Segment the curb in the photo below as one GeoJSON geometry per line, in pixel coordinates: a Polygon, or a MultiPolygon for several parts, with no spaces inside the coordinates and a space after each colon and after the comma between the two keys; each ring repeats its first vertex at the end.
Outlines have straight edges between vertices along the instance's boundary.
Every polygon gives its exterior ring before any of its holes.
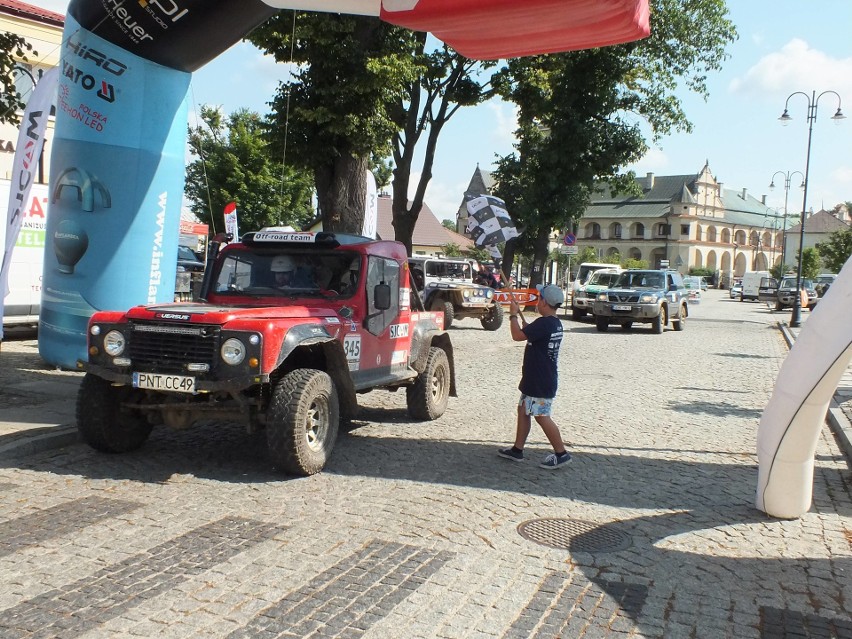
{"type": "MultiPolygon", "coordinates": [[[[833,398],[830,403],[826,416],[826,421],[837,439],[839,445],[841,449],[846,455],[848,464],[852,465],[852,425],[843,410],[839,407],[839,403],[833,398]]],[[[789,348],[795,343],[795,337],[786,325],[779,321],[777,324],[789,348]]]]}
{"type": "Polygon", "coordinates": [[[9,460],[31,455],[75,444],[80,442],[79,434],[76,427],[72,424],[63,425],[30,431],[7,444],[0,446],[0,460],[9,460]]]}

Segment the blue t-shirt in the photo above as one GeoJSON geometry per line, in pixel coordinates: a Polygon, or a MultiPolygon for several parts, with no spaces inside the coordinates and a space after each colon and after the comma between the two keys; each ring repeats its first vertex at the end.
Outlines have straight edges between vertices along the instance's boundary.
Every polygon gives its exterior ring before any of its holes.
{"type": "Polygon", "coordinates": [[[554,316],[547,316],[538,318],[522,329],[527,339],[524,355],[522,370],[522,376],[519,386],[521,393],[530,397],[553,398],[556,394],[558,379],[558,357],[563,335],[563,329],[561,321],[554,316]]]}

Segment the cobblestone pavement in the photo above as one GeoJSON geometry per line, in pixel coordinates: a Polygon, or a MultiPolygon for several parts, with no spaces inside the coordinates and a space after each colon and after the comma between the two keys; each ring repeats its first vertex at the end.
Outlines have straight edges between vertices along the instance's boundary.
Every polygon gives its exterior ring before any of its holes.
{"type": "Polygon", "coordinates": [[[463,320],[450,331],[456,351],[460,393],[439,421],[413,424],[406,415],[404,392],[361,395],[363,409],[352,431],[342,435],[326,472],[297,480],[276,474],[266,461],[264,439],[219,422],[180,432],[156,431],[142,450],[123,456],[102,455],[81,444],[0,462],[0,636],[81,638],[148,637],[200,638],[277,637],[429,638],[626,637],[707,638],[852,637],[852,475],[828,427],[818,439],[813,509],[799,520],[769,519],[753,507],[757,477],[755,431],[787,348],[766,305],[736,303],[719,291],[708,291],[682,331],[653,335],[647,327],[598,333],[591,322],[564,321],[560,390],[553,413],[574,456],[567,468],[547,472],[535,463],[549,448],[535,425],[525,464],[498,459],[495,449],[511,441],[522,345],[510,342],[507,325],[495,334],[483,331],[475,320],[463,320]]]}

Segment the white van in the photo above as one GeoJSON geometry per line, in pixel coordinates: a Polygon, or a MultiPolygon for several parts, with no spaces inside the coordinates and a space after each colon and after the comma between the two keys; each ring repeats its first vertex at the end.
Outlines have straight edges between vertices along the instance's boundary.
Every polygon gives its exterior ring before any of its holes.
{"type": "MultiPolygon", "coordinates": [[[[48,200],[48,185],[37,183],[31,187],[28,204],[24,209],[25,215],[12,255],[8,280],[10,292],[3,300],[4,310],[2,322],[4,326],[37,324],[40,307],[42,278],[43,258],[48,200]]],[[[10,185],[9,180],[0,180],[0,201],[5,205],[9,201],[10,185]]],[[[0,233],[0,256],[5,245],[5,223],[0,233]]]]}
{"type": "Polygon", "coordinates": [[[589,309],[584,307],[575,305],[574,299],[577,299],[580,288],[586,284],[593,272],[602,269],[620,269],[619,265],[611,263],[596,263],[584,262],[579,265],[576,275],[572,283],[571,296],[571,300],[572,317],[576,319],[583,317],[589,309]]]}
{"type": "Polygon", "coordinates": [[[742,290],[739,299],[740,301],[751,300],[759,300],[759,294],[760,284],[762,278],[770,277],[769,271],[756,271],[754,272],[745,272],[742,278],[742,290]]]}

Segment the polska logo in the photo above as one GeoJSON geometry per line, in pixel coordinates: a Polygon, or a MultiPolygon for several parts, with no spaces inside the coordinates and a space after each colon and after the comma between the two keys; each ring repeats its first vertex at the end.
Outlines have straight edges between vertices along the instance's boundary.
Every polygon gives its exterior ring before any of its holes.
{"type": "Polygon", "coordinates": [[[67,62],[63,62],[62,74],[72,82],[79,85],[85,90],[90,91],[96,88],[96,96],[109,103],[115,102],[115,91],[113,85],[101,79],[99,87],[96,79],[90,74],[85,73],[67,62]]]}

